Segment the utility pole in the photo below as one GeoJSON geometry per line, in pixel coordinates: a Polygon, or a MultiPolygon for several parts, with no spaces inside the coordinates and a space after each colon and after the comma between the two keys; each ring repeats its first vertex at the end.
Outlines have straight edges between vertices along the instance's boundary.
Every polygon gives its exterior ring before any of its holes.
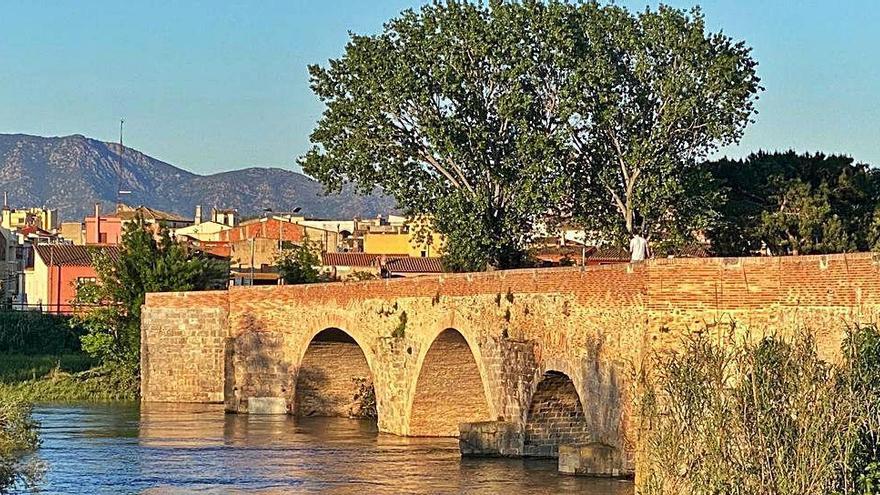
{"type": "MultiPolygon", "coordinates": [[[[123,139],[123,133],[124,119],[120,118],[119,150],[120,166],[120,172],[124,167],[124,161],[123,154],[124,150],[123,139]]],[[[122,202],[122,195],[131,194],[131,190],[122,190],[122,175],[121,173],[117,184],[116,207],[118,211],[119,206],[122,202]]]]}

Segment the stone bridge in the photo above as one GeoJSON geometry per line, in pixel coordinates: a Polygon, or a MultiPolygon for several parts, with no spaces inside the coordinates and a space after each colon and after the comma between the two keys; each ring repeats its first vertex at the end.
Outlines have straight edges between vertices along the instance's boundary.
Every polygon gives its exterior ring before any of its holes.
{"type": "Polygon", "coordinates": [[[815,330],[822,355],[835,358],[846,322],[874,321],[880,305],[880,258],[869,253],[845,255],[763,258],[653,260],[645,263],[588,268],[537,269],[300,286],[236,287],[224,292],[148,293],[142,316],[142,401],[220,403],[233,412],[355,416],[363,411],[365,390],[374,387],[379,430],[393,434],[417,436],[458,436],[460,424],[463,452],[557,457],[561,444],[610,446],[623,470],[633,469],[638,434],[630,408],[634,378],[651,352],[673,348],[684,333],[735,321],[742,330],[787,332],[806,325],[815,330]]]}

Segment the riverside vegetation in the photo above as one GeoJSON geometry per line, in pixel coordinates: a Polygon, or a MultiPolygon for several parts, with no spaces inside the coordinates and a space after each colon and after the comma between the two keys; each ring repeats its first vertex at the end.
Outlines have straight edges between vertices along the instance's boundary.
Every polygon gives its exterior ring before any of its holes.
{"type": "Polygon", "coordinates": [[[773,336],[757,339],[736,336],[733,327],[727,335],[711,337],[704,331],[684,340],[682,352],[655,357],[651,375],[642,379],[639,408],[643,429],[641,495],[692,494],[759,494],[798,495],[851,494],[867,495],[880,493],[880,334],[875,326],[848,328],[839,359],[833,364],[819,359],[814,341],[806,331],[790,339],[773,336]]]}
{"type": "Polygon", "coordinates": [[[134,400],[137,396],[139,379],[140,311],[147,291],[198,290],[223,286],[228,278],[228,264],[205,257],[173,242],[165,228],[154,231],[139,220],[126,225],[118,259],[96,257],[97,282],[79,285],[75,302],[78,306],[72,317],[17,311],[0,312],[0,492],[37,483],[43,467],[29,455],[39,444],[37,426],[30,414],[33,402],[134,400]]]}

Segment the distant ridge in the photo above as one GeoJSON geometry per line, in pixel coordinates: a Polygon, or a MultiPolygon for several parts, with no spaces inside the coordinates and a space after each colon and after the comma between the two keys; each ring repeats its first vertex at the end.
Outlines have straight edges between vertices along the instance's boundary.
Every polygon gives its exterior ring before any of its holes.
{"type": "Polygon", "coordinates": [[[118,188],[133,191],[123,198],[126,203],[135,205],[142,204],[190,217],[196,205],[202,205],[206,216],[211,207],[237,208],[241,216],[257,215],[267,207],[277,211],[291,211],[298,206],[306,216],[329,218],[371,217],[394,211],[395,201],[385,195],[356,196],[347,188],[342,194],[325,196],[321,184],[302,174],[278,168],[250,168],[208,175],[198,175],[153,158],[136,150],[126,147],[121,152],[118,144],[104,142],[78,135],[62,137],[43,137],[20,134],[0,134],[0,191],[8,191],[11,207],[45,206],[58,209],[62,221],[79,220],[93,211],[94,203],[100,201],[109,209],[116,203],[118,188]]]}

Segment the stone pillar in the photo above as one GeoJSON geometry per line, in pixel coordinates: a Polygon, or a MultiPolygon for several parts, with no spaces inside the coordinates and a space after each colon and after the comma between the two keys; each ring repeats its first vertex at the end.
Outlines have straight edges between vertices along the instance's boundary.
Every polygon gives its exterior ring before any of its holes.
{"type": "Polygon", "coordinates": [[[603,477],[614,477],[623,476],[628,473],[625,469],[623,457],[618,449],[609,445],[596,442],[585,444],[568,444],[560,445],[559,449],[558,468],[559,472],[566,474],[603,477]]]}
{"type": "Polygon", "coordinates": [[[460,428],[459,443],[461,456],[488,457],[517,457],[522,456],[524,440],[524,432],[521,424],[499,421],[491,421],[487,422],[461,423],[460,428]]]}

